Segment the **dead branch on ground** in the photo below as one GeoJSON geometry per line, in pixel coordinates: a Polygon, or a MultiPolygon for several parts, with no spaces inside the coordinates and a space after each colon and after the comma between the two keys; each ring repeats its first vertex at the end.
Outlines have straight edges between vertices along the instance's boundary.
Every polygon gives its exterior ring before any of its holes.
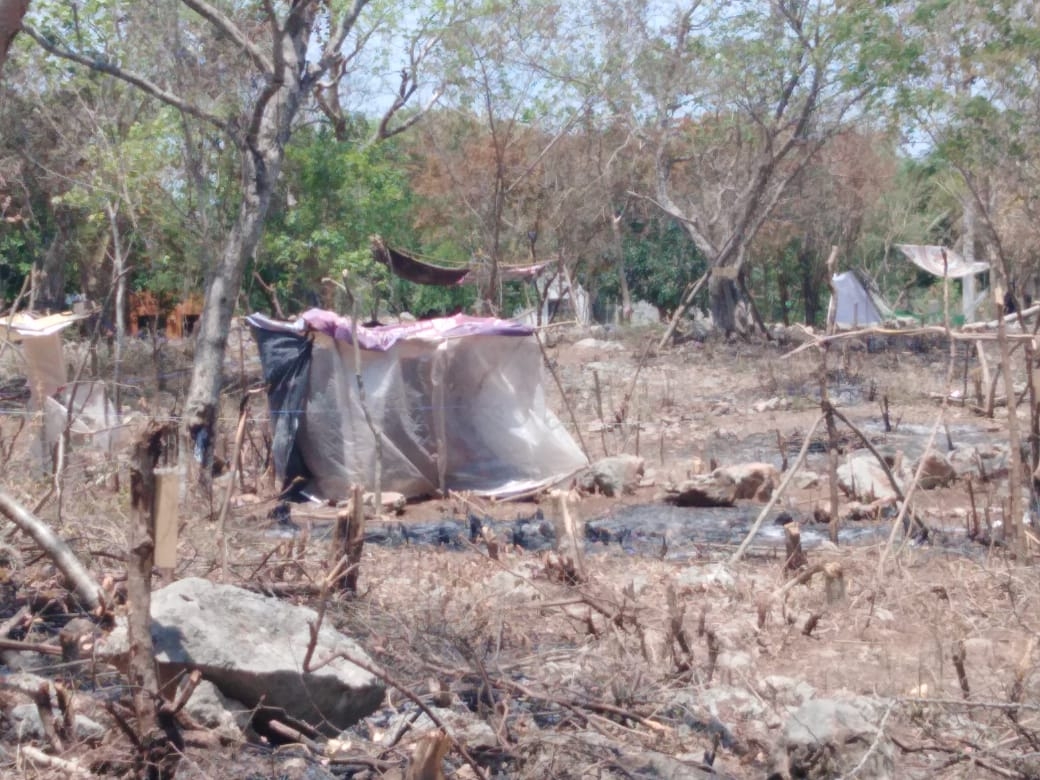
{"type": "Polygon", "coordinates": [[[102,588],[82,564],[64,541],[54,533],[50,527],[32,514],[5,492],[0,489],[0,511],[21,530],[30,536],[33,540],[51,559],[73,587],[78,597],[90,611],[100,614],[105,608],[105,602],[102,588]]]}

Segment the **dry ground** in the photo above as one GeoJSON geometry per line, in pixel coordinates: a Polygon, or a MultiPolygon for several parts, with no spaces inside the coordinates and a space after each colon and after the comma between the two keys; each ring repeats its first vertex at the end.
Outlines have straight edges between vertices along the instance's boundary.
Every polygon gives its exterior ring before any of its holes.
{"type": "MultiPolygon", "coordinates": [[[[365,546],[358,596],[333,599],[329,618],[363,645],[393,679],[386,709],[348,733],[349,743],[332,760],[313,749],[278,747],[256,734],[251,743],[187,749],[182,777],[303,777],[399,771],[415,748],[421,728],[389,738],[413,710],[409,694],[429,703],[440,686],[451,692],[453,744],[444,765],[447,776],[475,777],[460,748],[478,765],[502,777],[697,777],[708,765],[722,777],[767,777],[789,709],[810,697],[866,696],[878,700],[884,737],[893,740],[898,778],[1040,777],[1040,677],[1037,673],[1040,587],[1035,565],[1011,559],[1003,547],[966,542],[962,535],[972,504],[964,483],[950,487],[916,494],[915,508],[935,531],[931,545],[897,545],[880,570],[885,542],[822,545],[809,550],[809,564],[840,564],[845,594],[829,599],[822,575],[790,588],[776,549],[757,544],[741,563],[727,563],[732,547],[705,545],[683,555],[633,556],[613,546],[588,555],[589,581],[576,586],[554,580],[542,554],[503,546],[496,561],[484,547],[365,546]],[[659,760],[654,774],[633,769],[643,759],[659,760]]],[[[790,459],[818,412],[818,355],[813,349],[789,357],[793,345],[689,342],[658,354],[652,347],[656,328],[584,348],[575,344],[581,334],[554,334],[546,352],[564,393],[547,377],[552,405],[594,458],[624,452],[645,458],[645,485],[624,497],[585,496],[576,509],[587,520],[623,504],[651,504],[663,485],[703,463],[790,459]]],[[[329,543],[301,513],[302,533],[285,539],[267,514],[276,502],[262,462],[266,452],[263,403],[253,402],[246,440],[245,472],[234,487],[227,565],[222,570],[213,517],[227,486],[218,479],[212,497],[195,490],[186,502],[178,574],[218,577],[252,587],[278,587],[285,597],[308,602],[327,565],[329,543]]],[[[923,443],[938,418],[949,358],[945,341],[904,341],[873,351],[865,339],[831,354],[830,389],[845,413],[883,448],[923,443]],[[886,437],[881,428],[883,399],[896,430],[886,437]]],[[[63,485],[38,508],[98,575],[120,580],[126,536],[125,464],[72,454],[63,485]]],[[[16,639],[45,641],[70,617],[53,568],[26,539],[8,534],[1,621],[26,604],[39,616],[31,630],[10,633],[16,639]]],[[[2,487],[29,508],[39,505],[53,484],[34,471],[15,361],[0,359],[2,487]]],[[[130,357],[127,404],[176,416],[176,395],[183,390],[184,348],[169,345],[158,364],[144,348],[130,357]]],[[[477,512],[505,521],[537,510],[537,501],[503,504],[457,496],[410,504],[395,522],[418,523],[477,512]]],[[[993,420],[953,403],[937,436],[1005,437],[1007,414],[998,408],[993,420]]],[[[128,749],[115,733],[98,745],[72,745],[64,754],[103,775],[124,770],[128,749]]],[[[258,373],[246,340],[233,354],[223,447],[230,447],[241,391],[258,373]]],[[[817,486],[791,490],[781,504],[800,518],[827,504],[826,456],[813,452],[806,467],[825,475],[817,486]]],[[[0,773],[49,776],[22,757],[9,727],[3,733],[0,773]]],[[[974,484],[976,508],[996,524],[1005,506],[1006,484],[974,484]]],[[[92,699],[90,676],[52,664],[39,673],[70,677],[92,699]]],[[[963,365],[956,363],[954,388],[963,390],[963,365]]]]}

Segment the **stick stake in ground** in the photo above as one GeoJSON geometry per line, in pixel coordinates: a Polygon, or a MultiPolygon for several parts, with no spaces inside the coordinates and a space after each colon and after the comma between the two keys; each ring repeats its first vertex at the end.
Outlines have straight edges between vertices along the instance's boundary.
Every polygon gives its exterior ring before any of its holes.
{"type": "Polygon", "coordinates": [[[766,505],[761,511],[742,543],[730,558],[730,564],[739,562],[770,511],[786,490],[794,476],[797,472],[808,451],[811,440],[817,428],[824,419],[823,414],[816,419],[805,436],[801,450],[790,469],[784,476],[780,484],[766,505]]]}

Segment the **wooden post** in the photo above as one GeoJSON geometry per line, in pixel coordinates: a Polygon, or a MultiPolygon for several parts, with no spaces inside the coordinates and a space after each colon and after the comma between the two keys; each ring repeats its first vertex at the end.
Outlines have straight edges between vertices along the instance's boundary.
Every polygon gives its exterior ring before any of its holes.
{"type": "Polygon", "coordinates": [[[557,511],[552,513],[556,537],[556,550],[557,560],[553,568],[558,568],[562,579],[573,584],[585,582],[588,578],[584,560],[584,536],[580,521],[570,510],[569,504],[572,499],[571,492],[564,490],[554,490],[549,494],[557,503],[557,511]]]}
{"type": "Polygon", "coordinates": [[[365,521],[363,489],[359,484],[352,487],[352,495],[348,506],[337,514],[336,539],[337,556],[345,561],[346,566],[342,574],[336,579],[335,584],[345,592],[356,593],[364,541],[365,521]]]}
{"type": "MultiPolygon", "coordinates": [[[[998,320],[997,339],[1001,357],[1001,372],[1007,398],[1007,419],[1008,439],[1010,447],[1009,460],[1009,502],[1008,515],[1004,518],[1007,537],[1020,565],[1026,562],[1028,549],[1021,505],[1022,469],[1019,424],[1017,413],[1017,401],[1013,384],[1010,353],[1001,295],[994,303],[998,320]]],[[[1002,292],[998,285],[997,292],[1002,292]]]]}
{"type": "Polygon", "coordinates": [[[846,589],[843,569],[840,563],[831,561],[823,565],[823,571],[825,578],[826,597],[829,604],[844,600],[846,596],[846,589]]]}
{"type": "MultiPolygon", "coordinates": [[[[821,347],[820,378],[821,411],[824,415],[828,437],[829,489],[830,506],[829,537],[831,542],[837,544],[839,520],[838,513],[838,490],[837,479],[838,457],[838,437],[833,406],[829,398],[828,385],[827,343],[821,347]]],[[[837,293],[833,281],[838,248],[832,246],[827,262],[828,283],[831,290],[831,304],[828,311],[826,334],[832,335],[835,328],[837,293]]]]}
{"type": "Polygon", "coordinates": [[[156,545],[157,492],[155,470],[165,451],[164,438],[176,439],[176,428],[151,422],[135,442],[131,480],[131,515],[127,573],[129,661],[128,675],[136,717],[140,748],[136,769],[138,778],[161,780],[174,777],[179,760],[181,741],[172,715],[161,709],[159,681],[152,640],[150,608],[152,571],[156,545]]]}
{"type": "MultiPolygon", "coordinates": [[[[1029,399],[1030,419],[1030,432],[1029,437],[1031,458],[1029,470],[1034,473],[1040,464],[1040,415],[1038,415],[1038,386],[1040,386],[1040,372],[1035,365],[1036,361],[1034,349],[1031,342],[1026,342],[1025,346],[1027,383],[1029,399]]],[[[1035,496],[1035,488],[1031,487],[1031,491],[1035,496]]]]}
{"type": "Polygon", "coordinates": [[[786,551],[786,557],[784,569],[785,573],[790,572],[795,572],[807,566],[808,564],[807,558],[801,546],[800,526],[797,521],[792,520],[783,526],[785,535],[786,551]]]}
{"type": "Polygon", "coordinates": [[[980,374],[979,381],[976,385],[976,399],[979,406],[985,408],[991,415],[992,411],[992,405],[991,401],[992,395],[992,382],[987,359],[982,341],[975,341],[975,347],[979,361],[979,366],[980,374]],[[988,395],[983,393],[982,387],[987,388],[988,395]]]}
{"type": "Polygon", "coordinates": [[[154,470],[156,486],[155,508],[155,567],[162,571],[167,580],[172,580],[177,561],[178,526],[179,522],[178,503],[180,489],[179,468],[173,467],[154,470]]]}

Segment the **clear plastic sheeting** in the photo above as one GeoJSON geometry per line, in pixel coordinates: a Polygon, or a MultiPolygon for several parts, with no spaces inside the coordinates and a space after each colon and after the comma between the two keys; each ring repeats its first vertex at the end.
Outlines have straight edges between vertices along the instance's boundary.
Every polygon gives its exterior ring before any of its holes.
{"type": "Polygon", "coordinates": [[[107,395],[104,381],[88,381],[77,384],[74,396],[70,386],[63,387],[55,396],[43,399],[44,419],[43,438],[48,447],[57,443],[64,433],[65,425],[69,425],[70,443],[79,447],[85,447],[109,454],[115,453],[129,445],[130,435],[128,423],[120,419],[107,395]]]}
{"type": "MultiPolygon", "coordinates": [[[[500,320],[456,317],[377,329],[357,328],[360,358],[366,405],[374,427],[382,432],[381,487],[412,497],[453,489],[502,498],[559,481],[587,465],[586,458],[564,426],[545,404],[540,349],[531,331],[500,320]]],[[[275,454],[275,464],[284,464],[283,486],[298,486],[304,494],[332,501],[348,497],[351,484],[374,485],[377,459],[375,434],[366,419],[357,388],[355,350],[349,321],[328,313],[308,312],[304,319],[290,325],[255,316],[248,319],[260,344],[276,333],[283,346],[278,351],[260,349],[266,377],[278,377],[280,387],[294,390],[269,394],[272,416],[286,435],[277,445],[285,451],[275,454]],[[303,349],[289,349],[284,339],[310,340],[314,346],[303,361],[303,349]],[[293,359],[294,371],[278,370],[277,361],[293,359]]]]}
{"type": "Polygon", "coordinates": [[[0,337],[9,338],[20,346],[25,361],[31,396],[31,408],[42,413],[34,449],[44,472],[49,471],[54,452],[68,426],[71,446],[109,455],[123,448],[129,442],[129,431],[126,423],[120,419],[106,393],[105,384],[97,380],[68,384],[62,332],[70,325],[89,316],[90,312],[54,314],[40,317],[20,313],[0,320],[0,337]]]}

